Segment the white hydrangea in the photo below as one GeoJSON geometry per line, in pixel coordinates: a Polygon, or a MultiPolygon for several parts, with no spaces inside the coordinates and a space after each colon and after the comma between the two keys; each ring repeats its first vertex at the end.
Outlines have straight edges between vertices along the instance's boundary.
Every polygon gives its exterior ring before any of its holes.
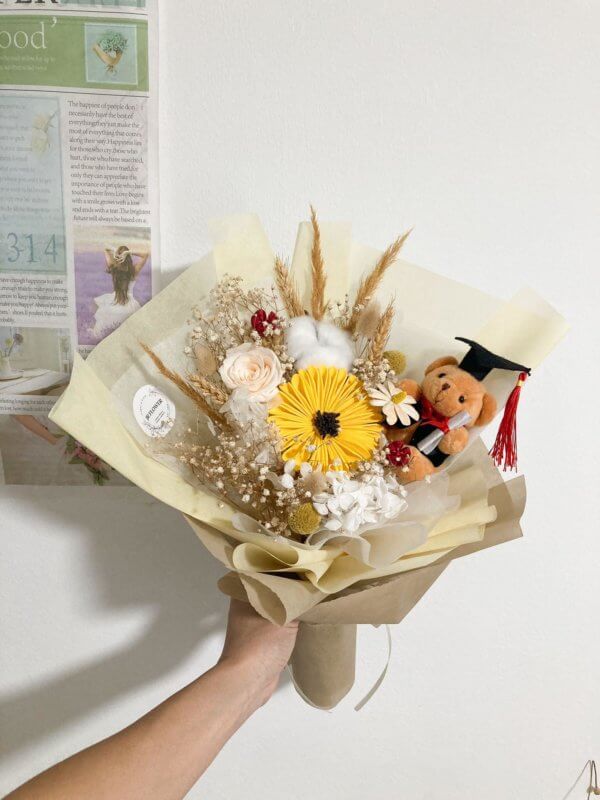
{"type": "Polygon", "coordinates": [[[393,519],[407,507],[407,503],[402,494],[401,487],[394,478],[375,475],[367,476],[360,480],[351,479],[345,472],[327,472],[326,477],[329,484],[329,491],[318,494],[313,499],[313,507],[324,519],[324,528],[352,536],[365,526],[377,526],[393,519]]]}
{"type": "Polygon", "coordinates": [[[245,428],[252,424],[255,429],[265,430],[267,426],[267,415],[268,411],[267,404],[253,399],[249,391],[246,387],[238,387],[232,391],[226,403],[221,407],[221,411],[227,416],[234,425],[245,428]]]}

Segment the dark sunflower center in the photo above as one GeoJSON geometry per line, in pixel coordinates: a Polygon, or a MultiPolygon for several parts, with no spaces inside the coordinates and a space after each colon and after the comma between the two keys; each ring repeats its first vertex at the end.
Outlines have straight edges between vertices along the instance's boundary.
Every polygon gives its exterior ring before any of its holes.
{"type": "Polygon", "coordinates": [[[317,411],[314,416],[313,421],[315,427],[319,435],[323,438],[327,436],[335,437],[340,433],[339,412],[327,412],[317,411]]]}

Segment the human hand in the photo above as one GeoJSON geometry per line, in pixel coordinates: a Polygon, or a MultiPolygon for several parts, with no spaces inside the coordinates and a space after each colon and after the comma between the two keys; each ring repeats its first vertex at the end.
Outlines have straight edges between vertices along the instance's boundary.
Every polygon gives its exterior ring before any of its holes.
{"type": "Polygon", "coordinates": [[[262,705],[271,697],[277,685],[280,674],[287,664],[293,650],[298,630],[298,622],[292,622],[285,626],[276,626],[258,615],[249,604],[236,600],[231,600],[225,641],[219,665],[231,665],[235,670],[242,671],[243,679],[255,690],[258,704],[262,705]]]}

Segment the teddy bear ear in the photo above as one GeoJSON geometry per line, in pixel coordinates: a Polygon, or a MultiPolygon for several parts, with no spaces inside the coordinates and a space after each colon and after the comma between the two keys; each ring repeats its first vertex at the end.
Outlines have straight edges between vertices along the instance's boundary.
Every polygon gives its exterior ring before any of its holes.
{"type": "Polygon", "coordinates": [[[430,364],[425,370],[425,374],[429,374],[431,371],[443,366],[451,365],[455,366],[459,364],[456,358],[452,356],[445,356],[437,359],[430,364]]]}
{"type": "Polygon", "coordinates": [[[495,398],[490,393],[486,393],[483,398],[482,407],[481,411],[475,423],[476,426],[482,426],[491,422],[495,415],[497,410],[497,403],[495,398]]]}

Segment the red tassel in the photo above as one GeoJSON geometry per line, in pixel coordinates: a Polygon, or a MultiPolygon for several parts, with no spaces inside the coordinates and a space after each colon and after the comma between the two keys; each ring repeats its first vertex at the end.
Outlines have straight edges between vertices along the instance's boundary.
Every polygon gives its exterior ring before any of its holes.
{"type": "Polygon", "coordinates": [[[504,411],[503,417],[498,430],[495,442],[490,453],[496,465],[504,470],[517,470],[517,422],[516,415],[522,387],[528,376],[524,372],[519,375],[518,382],[508,398],[504,411]]]}

